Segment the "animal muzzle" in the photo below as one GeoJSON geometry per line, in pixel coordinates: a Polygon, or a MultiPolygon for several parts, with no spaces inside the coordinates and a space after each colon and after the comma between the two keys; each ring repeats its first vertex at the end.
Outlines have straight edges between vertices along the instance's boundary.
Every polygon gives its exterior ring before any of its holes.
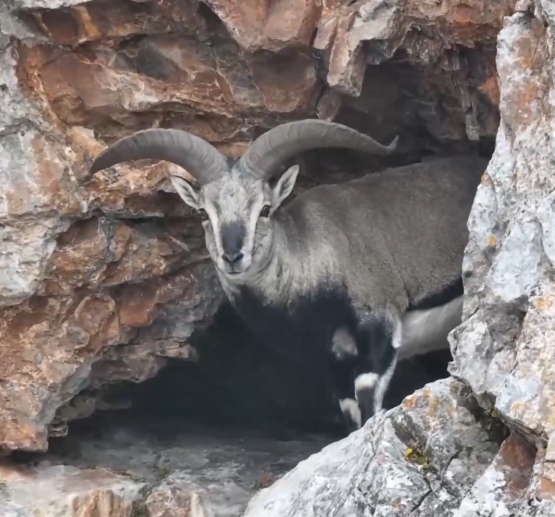
{"type": "Polygon", "coordinates": [[[239,262],[244,256],[244,254],[240,251],[236,252],[230,252],[224,253],[222,254],[222,258],[224,262],[231,266],[233,266],[239,262]]]}
{"type": "Polygon", "coordinates": [[[240,220],[222,225],[221,230],[221,247],[222,245],[221,261],[225,272],[232,274],[242,272],[248,267],[246,254],[243,249],[245,243],[246,231],[245,225],[240,220]]]}

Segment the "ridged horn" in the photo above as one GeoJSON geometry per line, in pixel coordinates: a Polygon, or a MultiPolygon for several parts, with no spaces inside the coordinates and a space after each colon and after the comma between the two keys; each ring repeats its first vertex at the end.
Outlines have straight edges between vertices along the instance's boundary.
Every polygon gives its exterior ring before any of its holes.
{"type": "Polygon", "coordinates": [[[243,170],[262,178],[271,179],[277,171],[278,167],[288,159],[302,152],[316,148],[339,147],[380,155],[389,155],[397,148],[398,136],[387,146],[379,143],[370,137],[341,124],[315,119],[310,119],[282,124],[266,132],[256,139],[241,158],[240,163],[243,170]]]}
{"type": "Polygon", "coordinates": [[[164,160],[175,164],[187,170],[201,185],[216,180],[226,171],[228,167],[225,157],[214,147],[206,141],[183,130],[154,128],[140,131],[119,140],[110,146],[97,156],[90,169],[90,175],[117,164],[130,160],[147,159],[164,160]]]}

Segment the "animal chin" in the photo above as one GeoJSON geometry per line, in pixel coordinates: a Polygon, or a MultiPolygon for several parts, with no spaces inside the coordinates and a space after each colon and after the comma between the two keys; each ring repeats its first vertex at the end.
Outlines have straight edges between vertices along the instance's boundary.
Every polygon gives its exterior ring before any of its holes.
{"type": "Polygon", "coordinates": [[[240,266],[242,267],[236,268],[231,268],[225,265],[222,269],[226,276],[233,277],[237,277],[247,272],[248,271],[248,267],[240,266]]]}

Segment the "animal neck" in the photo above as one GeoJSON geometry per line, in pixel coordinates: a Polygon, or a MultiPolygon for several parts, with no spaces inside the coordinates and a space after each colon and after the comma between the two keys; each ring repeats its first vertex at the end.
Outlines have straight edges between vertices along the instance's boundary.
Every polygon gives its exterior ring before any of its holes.
{"type": "Polygon", "coordinates": [[[265,299],[270,303],[286,304],[291,297],[293,288],[304,278],[303,261],[300,255],[296,237],[297,233],[294,222],[287,214],[276,214],[274,222],[274,236],[268,258],[261,266],[244,277],[238,279],[227,277],[219,272],[223,287],[231,301],[246,288],[265,299]]]}

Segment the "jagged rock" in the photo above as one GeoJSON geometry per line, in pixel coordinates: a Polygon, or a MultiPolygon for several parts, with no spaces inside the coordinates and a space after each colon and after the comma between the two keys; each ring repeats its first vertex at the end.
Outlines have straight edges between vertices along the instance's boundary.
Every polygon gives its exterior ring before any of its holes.
{"type": "MultiPolygon", "coordinates": [[[[494,154],[478,192],[469,222],[470,240],[464,262],[466,299],[463,323],[451,336],[454,359],[453,374],[467,382],[485,408],[493,408],[508,425],[520,431],[539,451],[526,494],[527,498],[539,497],[543,506],[554,500],[552,460],[544,451],[551,449],[555,434],[554,377],[552,368],[555,358],[551,344],[555,336],[555,285],[553,281],[553,225],[552,192],[555,187],[553,172],[553,74],[554,24],[550,2],[535,2],[535,14],[522,2],[519,11],[507,20],[499,36],[497,60],[501,89],[500,103],[501,121],[494,154]]],[[[480,493],[473,496],[478,509],[460,515],[487,515],[485,490],[502,505],[494,488],[483,485],[480,493]]],[[[534,508],[523,509],[524,502],[517,497],[508,507],[518,508],[518,515],[536,515],[534,508]]],[[[526,462],[528,469],[534,460],[533,455],[526,462]]],[[[494,464],[491,475],[500,476],[494,464]]]]}
{"type": "Polygon", "coordinates": [[[208,4],[226,25],[228,29],[240,46],[251,52],[258,50],[267,50],[276,52],[288,47],[308,47],[322,10],[322,0],[252,0],[248,1],[234,0],[208,0],[208,4]]]}
{"type": "MultiPolygon", "coordinates": [[[[496,149],[477,196],[469,223],[471,237],[465,259],[465,322],[453,333],[454,375],[465,381],[486,411],[487,419],[458,382],[451,379],[432,384],[362,429],[304,462],[253,500],[246,515],[443,515],[457,517],[509,516],[540,517],[555,514],[555,438],[553,349],[555,311],[552,147],[553,71],[555,16],[550,0],[437,0],[399,0],[151,1],[11,0],[0,5],[0,337],[0,446],[9,449],[46,449],[48,435],[64,435],[67,421],[92,415],[94,409],[116,403],[102,399],[102,387],[125,380],[140,382],[156,375],[168,357],[199,359],[188,339],[210,319],[223,295],[205,253],[199,222],[174,194],[165,176],[171,165],[124,166],[88,179],[89,159],[115,138],[149,126],[183,127],[209,140],[230,157],[240,155],[253,137],[279,122],[311,115],[344,122],[385,142],[400,133],[403,160],[417,159],[422,153],[468,150],[473,142],[496,138],[496,149]],[[499,450],[483,421],[497,415],[514,430],[499,450]]],[[[211,490],[181,472],[172,474],[143,504],[156,517],[198,504],[199,511],[210,512],[211,490]]],[[[387,162],[325,153],[303,157],[302,186],[341,180],[387,162]]],[[[3,502],[2,514],[28,517],[15,495],[3,502]]],[[[26,497],[19,473],[6,485],[26,497]]],[[[84,484],[77,492],[93,498],[96,488],[84,484]]],[[[102,484],[102,497],[112,501],[112,484],[102,484]]],[[[59,478],[80,473],[56,467],[59,478]]],[[[129,482],[102,471],[114,484],[129,482]]],[[[24,475],[42,480],[40,469],[24,475]]]]}
{"type": "Polygon", "coordinates": [[[497,455],[492,463],[474,485],[462,501],[454,517],[479,517],[485,515],[529,515],[523,507],[533,507],[527,504],[528,498],[526,494],[532,478],[535,455],[535,449],[518,436],[510,436],[502,445],[497,455]]]}
{"type": "Polygon", "coordinates": [[[45,517],[49,516],[64,517],[131,517],[134,504],[143,498],[142,491],[145,485],[104,469],[81,469],[65,466],[43,466],[35,468],[19,467],[5,464],[0,466],[0,512],[3,517],[45,517]]]}
{"type": "Polygon", "coordinates": [[[404,132],[410,111],[425,121],[426,130],[438,141],[470,139],[476,141],[485,136],[494,136],[497,130],[499,94],[495,66],[495,41],[504,17],[513,11],[516,0],[495,1],[479,0],[470,2],[455,0],[439,0],[435,2],[389,0],[385,1],[363,1],[338,8],[322,18],[314,45],[327,67],[326,81],[332,88],[356,98],[362,95],[369,115],[377,120],[390,119],[393,124],[401,101],[404,106],[404,118],[399,123],[399,131],[404,132]],[[388,67],[376,67],[387,60],[400,65],[395,78],[382,75],[388,67]],[[372,82],[391,82],[390,88],[372,87],[372,82]],[[407,88],[414,91],[408,98],[418,98],[417,104],[411,104],[406,97],[407,88]],[[413,75],[409,79],[402,76],[409,71],[413,75]],[[455,48],[464,48],[465,52],[456,52],[455,48]],[[399,83],[405,83],[398,91],[399,83]],[[413,67],[406,67],[407,61],[413,67]],[[479,40],[480,51],[476,48],[479,40]]]}
{"type": "Polygon", "coordinates": [[[376,416],[361,429],[343,440],[330,445],[301,463],[270,487],[260,492],[251,500],[244,517],[347,517],[364,516],[387,517],[416,515],[424,517],[453,515],[465,494],[484,472],[495,456],[498,445],[478,422],[475,402],[463,384],[449,378],[430,384],[405,399],[401,406],[376,416]]]}

